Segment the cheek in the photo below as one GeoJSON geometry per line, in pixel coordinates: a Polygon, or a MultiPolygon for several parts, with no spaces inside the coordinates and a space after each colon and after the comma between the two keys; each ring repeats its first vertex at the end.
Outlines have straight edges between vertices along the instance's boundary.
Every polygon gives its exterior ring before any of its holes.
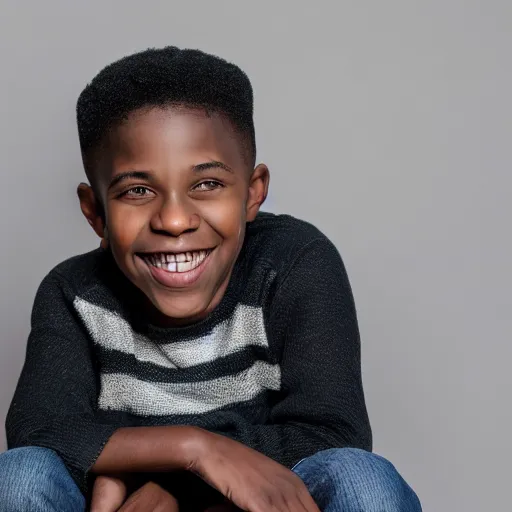
{"type": "Polygon", "coordinates": [[[239,200],[225,201],[211,204],[204,207],[202,215],[205,221],[227,241],[236,242],[243,234],[245,226],[245,205],[239,200]]]}
{"type": "Polygon", "coordinates": [[[110,243],[115,245],[119,250],[128,250],[138,236],[145,223],[145,216],[143,212],[133,208],[112,207],[108,212],[107,217],[107,222],[109,233],[110,243]]]}

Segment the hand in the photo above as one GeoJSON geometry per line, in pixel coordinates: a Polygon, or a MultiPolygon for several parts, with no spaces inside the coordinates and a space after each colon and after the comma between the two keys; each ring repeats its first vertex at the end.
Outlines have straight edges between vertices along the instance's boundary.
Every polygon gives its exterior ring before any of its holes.
{"type": "Polygon", "coordinates": [[[126,501],[122,507],[117,510],[120,512],[178,512],[179,509],[177,500],[168,492],[158,485],[152,482],[148,482],[132,494],[126,501]]]}
{"type": "Polygon", "coordinates": [[[302,480],[292,471],[262,454],[240,443],[220,435],[204,431],[203,439],[189,469],[219,491],[230,501],[242,510],[252,512],[320,512],[302,480]]]}
{"type": "Polygon", "coordinates": [[[125,500],[127,495],[127,486],[125,481],[118,477],[101,475],[96,478],[94,485],[90,512],[117,512],[125,500]]]}

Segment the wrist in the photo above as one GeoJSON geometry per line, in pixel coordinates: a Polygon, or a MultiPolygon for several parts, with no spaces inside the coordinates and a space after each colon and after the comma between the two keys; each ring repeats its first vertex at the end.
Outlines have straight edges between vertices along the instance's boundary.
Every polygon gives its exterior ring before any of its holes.
{"type": "Polygon", "coordinates": [[[179,453],[179,464],[181,468],[190,471],[195,472],[199,462],[205,454],[208,445],[210,444],[208,440],[209,436],[209,432],[198,427],[188,426],[183,428],[183,433],[179,444],[180,448],[179,453]]]}

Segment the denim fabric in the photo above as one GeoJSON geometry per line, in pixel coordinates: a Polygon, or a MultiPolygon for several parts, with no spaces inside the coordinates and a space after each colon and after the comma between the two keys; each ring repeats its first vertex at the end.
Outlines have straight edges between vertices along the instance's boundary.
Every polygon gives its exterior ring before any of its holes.
{"type": "MultiPolygon", "coordinates": [[[[293,470],[305,483],[322,512],[421,512],[420,501],[391,463],[379,456],[362,450],[345,448],[322,451],[299,462],[293,470]]],[[[51,450],[35,447],[14,449],[0,454],[0,512],[83,512],[85,508],[85,499],[69,474],[61,459],[51,450]]]]}
{"type": "Polygon", "coordinates": [[[358,449],[350,448],[325,450],[301,461],[292,469],[304,482],[322,512],[421,512],[421,506],[417,496],[389,461],[378,455],[358,449]]]}
{"type": "Polygon", "coordinates": [[[85,510],[85,499],[68,472],[64,464],[55,452],[44,448],[32,447],[13,449],[0,454],[0,512],[81,512],[85,510]]]}

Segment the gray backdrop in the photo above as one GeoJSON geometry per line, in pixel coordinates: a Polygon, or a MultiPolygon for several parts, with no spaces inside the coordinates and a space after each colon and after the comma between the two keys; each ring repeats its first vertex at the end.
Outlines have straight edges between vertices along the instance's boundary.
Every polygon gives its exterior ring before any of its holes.
{"type": "Polygon", "coordinates": [[[97,240],[81,215],[75,195],[76,184],[83,179],[74,118],[75,101],[80,91],[100,68],[121,56],[151,46],[175,45],[205,49],[240,64],[249,74],[254,84],[259,161],[266,161],[273,172],[268,211],[287,212],[314,222],[335,241],[345,259],[356,297],[363,340],[363,376],[375,440],[375,451],[391,459],[418,493],[427,512],[505,510],[510,486],[510,429],[511,290],[510,179],[512,120],[511,95],[512,4],[511,0],[349,1],[119,1],[0,1],[0,128],[2,192],[0,415],[3,421],[22,365],[33,297],[41,278],[59,261],[97,246],[97,240]]]}

